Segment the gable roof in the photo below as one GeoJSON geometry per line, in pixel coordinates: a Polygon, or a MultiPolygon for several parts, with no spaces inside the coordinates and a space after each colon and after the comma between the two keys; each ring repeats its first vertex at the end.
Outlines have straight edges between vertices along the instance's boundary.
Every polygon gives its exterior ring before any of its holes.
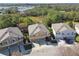
{"type": "Polygon", "coordinates": [[[79,23],[75,23],[75,30],[78,35],[79,35],[79,23]]]}
{"type": "Polygon", "coordinates": [[[68,24],[62,23],[54,23],[56,24],[52,24],[52,30],[53,28],[56,32],[60,32],[66,30],[75,30],[71,28],[68,24]]]}
{"type": "Polygon", "coordinates": [[[14,27],[7,27],[9,28],[0,29],[0,34],[1,32],[0,37],[0,42],[1,42],[6,39],[6,38],[10,36],[13,37],[23,37],[23,35],[19,29],[20,28],[14,27]]]}
{"type": "Polygon", "coordinates": [[[46,27],[42,24],[32,24],[34,25],[29,25],[28,29],[29,33],[29,37],[30,36],[34,35],[40,31],[45,32],[48,34],[49,34],[49,32],[46,27]]]}
{"type": "Polygon", "coordinates": [[[75,23],[75,26],[79,28],[79,23],[75,23]]]}

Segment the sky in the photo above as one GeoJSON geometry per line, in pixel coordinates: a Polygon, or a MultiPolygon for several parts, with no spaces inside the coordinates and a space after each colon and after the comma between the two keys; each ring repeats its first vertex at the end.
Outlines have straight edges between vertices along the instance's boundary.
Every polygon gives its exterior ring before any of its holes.
{"type": "Polygon", "coordinates": [[[0,3],[79,3],[79,0],[0,0],[0,3]]]}

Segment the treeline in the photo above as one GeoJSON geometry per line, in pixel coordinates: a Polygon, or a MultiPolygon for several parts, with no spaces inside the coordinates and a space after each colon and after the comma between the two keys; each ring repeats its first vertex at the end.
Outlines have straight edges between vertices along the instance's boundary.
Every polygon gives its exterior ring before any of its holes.
{"type": "Polygon", "coordinates": [[[79,4],[49,4],[45,5],[41,5],[32,9],[28,10],[25,11],[24,14],[25,12],[24,16],[32,16],[37,17],[41,16],[44,17],[43,23],[49,27],[50,27],[52,23],[64,22],[71,21],[79,22],[79,4]],[[46,17],[46,18],[45,19],[45,17],[46,17]]]}
{"type": "Polygon", "coordinates": [[[27,16],[34,16],[47,15],[45,14],[49,13],[50,10],[63,11],[67,12],[74,11],[79,12],[79,4],[46,4],[44,5],[39,5],[34,8],[35,9],[26,10],[25,12],[27,16]]]}
{"type": "MultiPolygon", "coordinates": [[[[21,20],[22,18],[22,21],[21,25],[26,26],[24,25],[23,25],[23,21],[24,23],[25,24],[26,21],[27,23],[28,24],[27,20],[28,21],[30,21],[26,19],[30,19],[31,21],[29,23],[32,22],[31,23],[34,22],[32,23],[37,23],[30,17],[37,17],[41,16],[43,18],[42,23],[49,27],[51,27],[51,24],[54,23],[63,22],[72,21],[79,22],[79,4],[42,4],[44,5],[39,4],[37,7],[35,4],[35,8],[24,11],[25,12],[21,14],[20,11],[19,13],[17,7],[13,7],[3,10],[5,9],[2,9],[3,13],[3,15],[0,15],[0,25],[1,23],[0,28],[11,26],[16,26],[18,23],[20,18],[21,20]],[[7,24],[9,25],[4,25],[4,23],[7,24]]],[[[40,19],[39,17],[38,22],[40,19]]]]}
{"type": "Polygon", "coordinates": [[[33,23],[33,21],[28,17],[21,17],[21,15],[17,14],[7,14],[3,15],[0,15],[0,29],[10,27],[14,27],[19,26],[23,27],[23,26],[27,27],[29,25],[33,23]]]}

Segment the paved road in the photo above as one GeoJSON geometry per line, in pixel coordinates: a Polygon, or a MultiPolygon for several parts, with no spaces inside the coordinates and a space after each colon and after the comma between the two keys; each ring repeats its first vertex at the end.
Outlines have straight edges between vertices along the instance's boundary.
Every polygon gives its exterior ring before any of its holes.
{"type": "MultiPolygon", "coordinates": [[[[69,45],[64,42],[61,42],[57,45],[59,46],[49,45],[44,45],[40,46],[38,45],[32,49],[32,51],[27,55],[30,56],[79,56],[79,44],[75,44],[69,45]]],[[[25,54],[25,56],[26,56],[26,55],[25,54]]]]}
{"type": "Polygon", "coordinates": [[[52,47],[54,46],[50,47],[52,46],[49,47],[43,46],[41,47],[40,47],[32,49],[31,54],[30,52],[29,56],[50,56],[54,55],[52,56],[56,55],[60,55],[60,51],[59,53],[57,47],[52,47]]]}
{"type": "MultiPolygon", "coordinates": [[[[29,53],[24,55],[25,56],[79,56],[79,44],[69,45],[63,42],[61,43],[59,43],[58,46],[50,45],[41,45],[41,46],[37,44],[35,44],[36,46],[35,47],[31,49],[29,53]]],[[[15,52],[13,54],[13,55],[17,55],[16,52],[16,50],[18,54],[20,55],[18,51],[18,47],[17,46],[13,47],[12,45],[11,49],[13,52],[15,49],[15,52]]],[[[0,55],[2,56],[3,55],[8,55],[8,50],[7,49],[3,51],[0,51],[0,55]]],[[[28,51],[24,51],[23,48],[23,47],[22,45],[20,49],[22,49],[21,51],[26,52],[28,51]]]]}
{"type": "Polygon", "coordinates": [[[68,46],[69,47],[65,46],[67,47],[60,46],[62,47],[57,47],[53,46],[55,47],[51,46],[53,47],[41,47],[37,49],[33,49],[30,54],[27,55],[32,56],[79,56],[79,48],[70,47],[68,46]]]}

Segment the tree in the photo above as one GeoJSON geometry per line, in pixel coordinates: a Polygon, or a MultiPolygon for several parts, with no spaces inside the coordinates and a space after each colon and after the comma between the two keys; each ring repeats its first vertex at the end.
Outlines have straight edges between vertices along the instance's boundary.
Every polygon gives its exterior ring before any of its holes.
{"type": "Polygon", "coordinates": [[[69,21],[68,24],[70,27],[74,28],[73,21],[69,21]]]}
{"type": "Polygon", "coordinates": [[[51,27],[51,24],[54,23],[61,22],[62,20],[63,15],[59,12],[54,10],[50,10],[50,11],[46,17],[48,18],[42,22],[44,22],[46,26],[51,27]]]}
{"type": "Polygon", "coordinates": [[[28,17],[22,17],[21,19],[20,17],[20,21],[18,25],[18,26],[21,30],[23,33],[27,33],[28,31],[28,29],[27,29],[29,25],[34,24],[34,22],[32,21],[33,20],[28,17]]]}
{"type": "Polygon", "coordinates": [[[17,25],[19,22],[19,16],[17,15],[18,16],[14,15],[16,16],[12,15],[1,15],[0,18],[0,28],[4,28],[9,27],[17,26],[17,25]]]}

